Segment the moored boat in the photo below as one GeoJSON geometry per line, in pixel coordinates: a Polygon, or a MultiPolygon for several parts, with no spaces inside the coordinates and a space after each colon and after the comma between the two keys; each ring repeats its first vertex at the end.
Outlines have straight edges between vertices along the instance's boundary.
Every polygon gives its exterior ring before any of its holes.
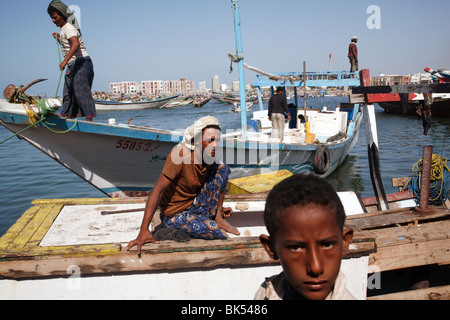
{"type": "MultiPolygon", "coordinates": [[[[52,115],[48,119],[47,123],[40,123],[31,127],[26,109],[21,104],[12,104],[0,99],[0,124],[14,133],[18,133],[29,126],[26,131],[19,133],[20,137],[68,169],[106,194],[114,197],[123,196],[138,196],[147,195],[152,189],[163,168],[166,157],[173,147],[183,139],[183,133],[173,131],[123,124],[107,124],[65,119],[52,115]],[[54,131],[65,131],[64,139],[54,131]]],[[[357,141],[362,115],[359,105],[355,105],[350,120],[347,112],[337,111],[324,113],[316,110],[311,117],[311,134],[315,136],[311,142],[305,141],[307,133],[299,118],[297,128],[286,130],[283,143],[278,139],[272,139],[269,130],[265,128],[260,132],[248,132],[244,135],[240,130],[224,133],[219,152],[220,157],[232,168],[231,178],[240,177],[283,169],[287,169],[294,173],[314,172],[319,175],[325,177],[329,175],[342,163],[357,141]]]]}
{"type": "MultiPolygon", "coordinates": [[[[398,114],[420,115],[420,109],[424,102],[424,98],[423,94],[409,94],[408,97],[407,101],[397,101],[377,102],[386,112],[398,114]]],[[[450,117],[450,94],[432,94],[431,113],[433,117],[450,117]]]]}
{"type": "Polygon", "coordinates": [[[162,107],[170,101],[179,96],[177,94],[176,96],[148,101],[136,101],[130,100],[126,101],[106,100],[94,100],[97,111],[103,111],[124,110],[129,110],[152,109],[156,109],[162,107]]]}

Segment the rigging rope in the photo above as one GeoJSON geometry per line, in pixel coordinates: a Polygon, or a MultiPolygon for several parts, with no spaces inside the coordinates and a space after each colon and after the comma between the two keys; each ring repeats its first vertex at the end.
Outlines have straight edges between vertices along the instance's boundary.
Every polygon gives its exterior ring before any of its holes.
{"type": "MultiPolygon", "coordinates": [[[[450,170],[447,164],[447,159],[434,153],[432,156],[432,163],[430,177],[430,187],[429,204],[434,205],[442,205],[450,196],[450,170]]],[[[421,180],[423,159],[421,159],[415,163],[412,170],[415,174],[411,175],[404,186],[403,190],[409,190],[413,192],[418,200],[418,203],[420,200],[421,180]]]]}

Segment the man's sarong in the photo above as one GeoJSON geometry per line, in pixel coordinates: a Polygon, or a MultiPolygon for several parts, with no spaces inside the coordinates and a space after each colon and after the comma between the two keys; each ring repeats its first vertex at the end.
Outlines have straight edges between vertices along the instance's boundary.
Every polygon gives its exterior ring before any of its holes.
{"type": "Polygon", "coordinates": [[[93,65],[91,59],[87,57],[78,59],[73,63],[69,64],[66,71],[63,104],[63,109],[61,113],[61,116],[72,119],[78,117],[83,116],[90,119],[96,116],[95,103],[93,99],[91,90],[94,78],[94,74],[93,65]]]}
{"type": "Polygon", "coordinates": [[[219,239],[226,239],[220,228],[214,220],[218,209],[220,194],[224,192],[228,181],[228,177],[231,172],[227,164],[221,163],[217,166],[217,170],[210,170],[205,182],[199,194],[195,199],[191,207],[187,210],[172,217],[167,217],[161,214],[161,218],[162,222],[165,227],[173,227],[182,230],[187,233],[193,238],[210,240],[219,239]]]}

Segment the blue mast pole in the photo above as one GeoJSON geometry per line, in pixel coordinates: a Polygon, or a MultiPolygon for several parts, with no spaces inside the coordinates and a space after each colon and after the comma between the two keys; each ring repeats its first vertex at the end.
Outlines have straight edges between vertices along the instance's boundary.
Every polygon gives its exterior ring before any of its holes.
{"type": "Polygon", "coordinates": [[[241,107],[241,117],[242,135],[245,140],[247,136],[247,117],[246,100],[245,81],[244,62],[242,41],[241,30],[241,23],[238,2],[238,0],[231,0],[234,16],[235,31],[236,43],[236,50],[238,62],[239,72],[240,95],[241,107]]]}

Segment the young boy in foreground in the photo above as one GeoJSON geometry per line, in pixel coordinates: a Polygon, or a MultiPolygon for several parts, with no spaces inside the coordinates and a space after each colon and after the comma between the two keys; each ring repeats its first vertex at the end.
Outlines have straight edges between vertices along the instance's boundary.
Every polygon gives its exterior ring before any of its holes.
{"type": "Polygon", "coordinates": [[[268,196],[264,214],[265,223],[270,236],[261,235],[260,239],[270,257],[275,260],[280,260],[283,270],[281,274],[267,279],[258,290],[255,296],[255,300],[292,300],[297,299],[320,300],[348,300],[355,299],[345,287],[346,281],[345,277],[340,271],[341,259],[346,255],[353,236],[353,229],[344,229],[345,218],[345,212],[339,197],[332,186],[324,179],[311,175],[294,175],[275,186],[268,196]]]}

